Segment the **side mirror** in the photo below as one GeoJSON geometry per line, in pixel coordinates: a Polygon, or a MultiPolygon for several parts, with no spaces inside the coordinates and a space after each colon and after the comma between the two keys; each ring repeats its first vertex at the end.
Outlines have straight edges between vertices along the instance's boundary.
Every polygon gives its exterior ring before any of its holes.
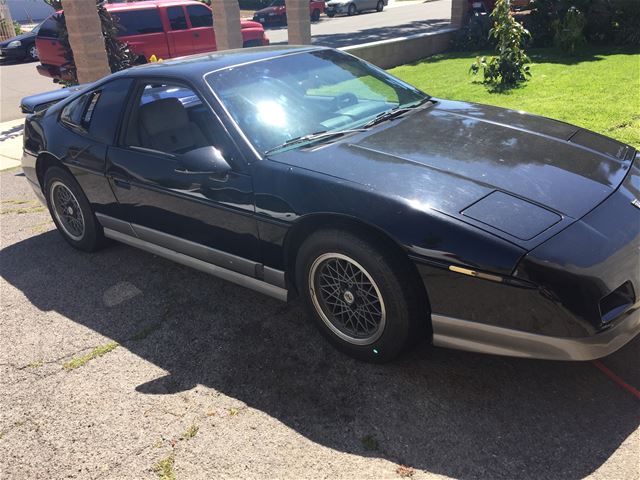
{"type": "Polygon", "coordinates": [[[218,149],[212,146],[205,146],[176,156],[178,164],[175,170],[177,173],[188,174],[208,175],[222,181],[226,180],[231,169],[230,166],[218,149]]]}

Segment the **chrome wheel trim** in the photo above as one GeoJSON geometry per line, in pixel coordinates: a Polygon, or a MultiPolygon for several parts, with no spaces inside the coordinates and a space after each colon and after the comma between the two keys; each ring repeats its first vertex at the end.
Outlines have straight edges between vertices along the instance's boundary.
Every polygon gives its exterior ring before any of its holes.
{"type": "Polygon", "coordinates": [[[34,44],[29,50],[29,55],[31,59],[37,60],[38,58],[38,53],[37,48],[34,44]]]}
{"type": "Polygon", "coordinates": [[[378,285],[364,267],[346,255],[332,252],[321,255],[315,259],[309,270],[309,291],[316,312],[331,331],[342,340],[354,345],[370,345],[380,338],[386,325],[386,310],[384,301],[378,285]]]}
{"type": "Polygon", "coordinates": [[[53,213],[58,223],[66,235],[76,241],[81,241],[85,234],[85,223],[82,211],[78,201],[74,194],[65,184],[57,180],[52,183],[50,190],[49,198],[53,213]]]}

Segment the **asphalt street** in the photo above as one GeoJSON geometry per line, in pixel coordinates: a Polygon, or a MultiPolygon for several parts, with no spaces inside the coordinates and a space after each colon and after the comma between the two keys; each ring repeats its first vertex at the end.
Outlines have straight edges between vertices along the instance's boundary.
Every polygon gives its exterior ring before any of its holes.
{"type": "MultiPolygon", "coordinates": [[[[331,19],[323,15],[320,21],[312,25],[313,42],[316,44],[337,47],[404,36],[415,33],[436,29],[447,25],[450,18],[451,0],[436,0],[423,3],[412,1],[397,1],[383,12],[364,13],[352,17],[344,16],[331,19]]],[[[0,64],[0,123],[22,117],[18,107],[22,97],[59,88],[51,79],[39,75],[36,70],[37,62],[0,64]]],[[[280,43],[288,41],[286,27],[268,28],[267,35],[273,43],[280,43]]]]}
{"type": "MultiPolygon", "coordinates": [[[[53,228],[48,212],[39,205],[19,170],[0,172],[0,444],[0,476],[4,479],[80,478],[85,479],[157,478],[169,469],[180,478],[251,479],[487,479],[637,479],[640,475],[640,399],[591,363],[564,363],[478,355],[422,346],[392,364],[381,366],[360,363],[334,351],[314,328],[297,301],[284,303],[117,243],[93,255],[74,251],[53,228]]],[[[629,385],[640,387],[639,337],[601,364],[629,385]]]]}

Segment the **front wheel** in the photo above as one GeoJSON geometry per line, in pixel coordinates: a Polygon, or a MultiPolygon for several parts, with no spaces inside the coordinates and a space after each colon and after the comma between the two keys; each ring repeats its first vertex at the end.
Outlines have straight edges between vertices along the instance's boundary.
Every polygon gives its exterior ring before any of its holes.
{"type": "Polygon", "coordinates": [[[410,272],[406,260],[399,255],[348,231],[334,230],[324,230],[316,233],[304,242],[298,253],[296,265],[296,283],[300,293],[317,326],[333,345],[348,355],[361,360],[379,363],[392,360],[408,348],[413,342],[426,336],[428,317],[426,311],[426,300],[410,272]]]}
{"type": "Polygon", "coordinates": [[[28,58],[33,61],[39,60],[38,59],[38,51],[36,46],[34,43],[28,50],[28,58]]]}
{"type": "Polygon", "coordinates": [[[321,14],[319,9],[314,9],[312,13],[310,18],[312,22],[318,22],[320,18],[320,14],[321,14]]]}
{"type": "Polygon", "coordinates": [[[46,171],[44,179],[44,191],[50,213],[58,230],[66,241],[75,248],[88,252],[96,251],[103,246],[105,242],[103,230],[99,224],[84,193],[73,176],[65,170],[59,167],[51,167],[46,171]]]}
{"type": "Polygon", "coordinates": [[[382,12],[384,8],[384,2],[383,0],[379,0],[376,7],[376,11],[378,12],[382,12]]]}
{"type": "Polygon", "coordinates": [[[351,16],[355,15],[357,12],[357,10],[355,4],[350,4],[348,8],[348,15],[351,16]]]}

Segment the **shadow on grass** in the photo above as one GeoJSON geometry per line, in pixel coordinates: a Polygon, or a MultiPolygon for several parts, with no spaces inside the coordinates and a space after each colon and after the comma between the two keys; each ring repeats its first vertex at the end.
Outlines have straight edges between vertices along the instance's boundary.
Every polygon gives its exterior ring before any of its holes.
{"type": "MultiPolygon", "coordinates": [[[[377,457],[422,470],[461,479],[484,478],[521,479],[554,478],[577,479],[591,474],[613,455],[640,424],[637,400],[608,380],[589,363],[548,362],[494,357],[424,347],[389,365],[379,366],[359,363],[336,352],[321,338],[297,303],[285,304],[125,246],[115,245],[93,256],[72,250],[54,230],[4,247],[0,254],[0,274],[41,311],[53,311],[116,341],[129,351],[167,371],[164,377],[142,379],[135,391],[149,395],[166,395],[203,385],[260,410],[315,443],[338,451],[366,457],[377,457]],[[113,302],[114,293],[128,288],[134,294],[113,302]]],[[[616,373],[635,382],[640,365],[637,361],[638,338],[617,355],[616,373]]],[[[131,394],[127,383],[122,383],[122,398],[131,394]]]]}

